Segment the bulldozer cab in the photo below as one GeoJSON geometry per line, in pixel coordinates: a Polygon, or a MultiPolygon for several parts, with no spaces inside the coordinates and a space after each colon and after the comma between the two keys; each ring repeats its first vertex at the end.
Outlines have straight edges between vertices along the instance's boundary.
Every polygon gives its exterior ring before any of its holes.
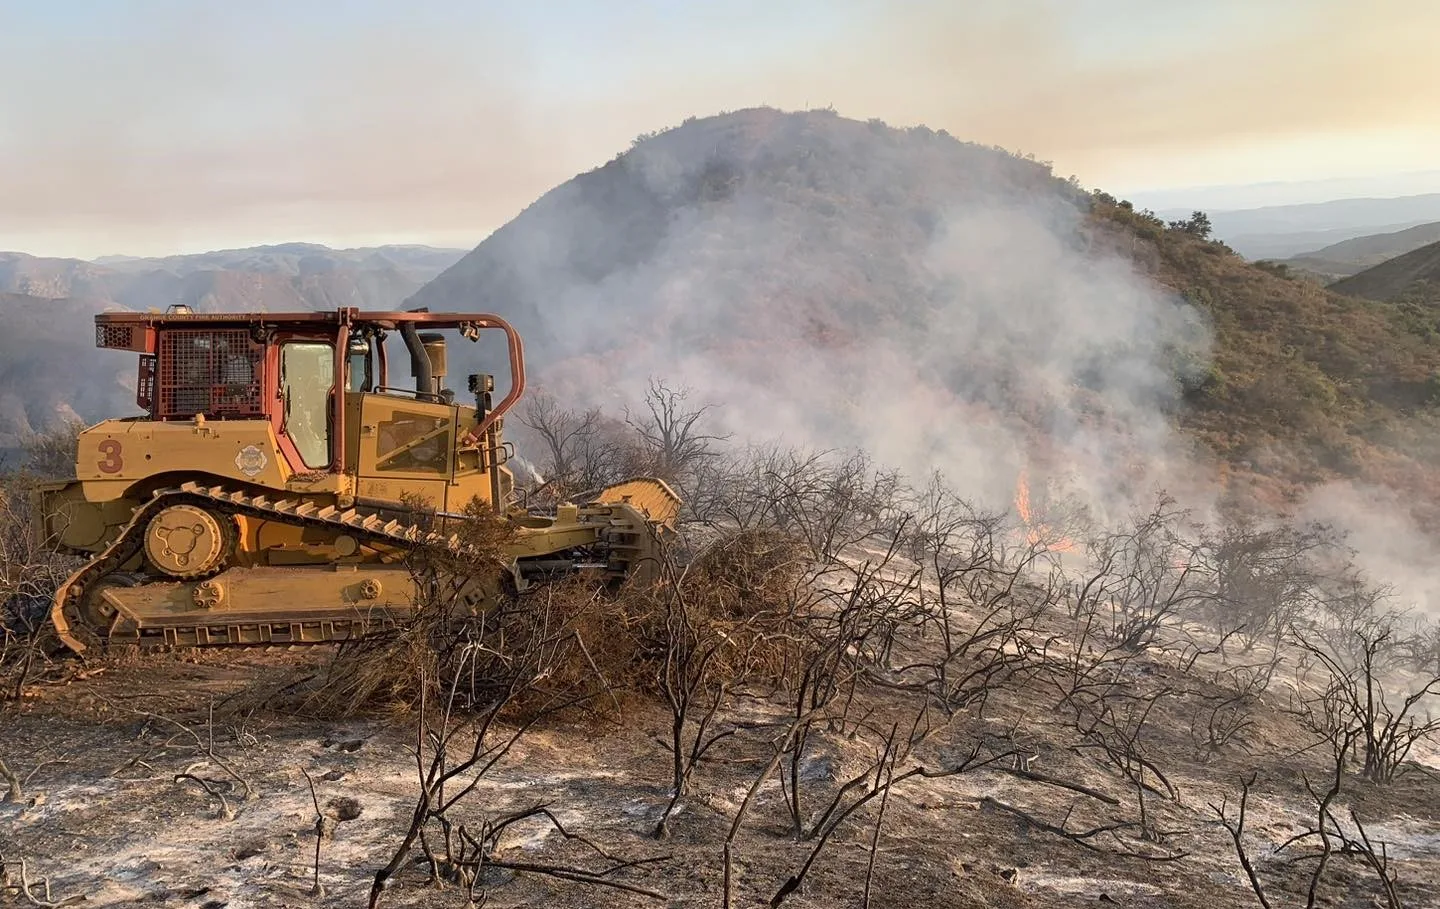
{"type": "Polygon", "coordinates": [[[441,512],[459,512],[476,496],[497,510],[504,508],[514,483],[504,466],[508,449],[501,439],[502,416],[524,391],[524,367],[519,337],[506,322],[490,315],[417,312],[366,312],[344,308],[333,312],[286,314],[199,314],[185,311],[156,314],[101,314],[96,316],[98,345],[140,352],[137,403],[144,412],[141,421],[206,425],[222,439],[227,422],[268,423],[270,443],[243,446],[234,457],[236,468],[256,482],[273,458],[283,480],[330,481],[340,496],[381,506],[419,499],[441,512]],[[510,386],[499,405],[492,403],[494,380],[488,375],[469,376],[470,402],[460,403],[446,386],[448,329],[473,342],[485,328],[504,332],[509,352],[510,386]],[[387,339],[399,339],[409,359],[408,382],[403,382],[386,346],[387,339]]]}

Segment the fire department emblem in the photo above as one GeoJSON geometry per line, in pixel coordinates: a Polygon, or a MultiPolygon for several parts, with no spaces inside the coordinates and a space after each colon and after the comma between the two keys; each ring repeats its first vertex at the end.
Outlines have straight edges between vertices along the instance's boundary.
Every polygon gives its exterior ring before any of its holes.
{"type": "Polygon", "coordinates": [[[251,444],[240,450],[235,459],[236,464],[238,469],[247,476],[252,478],[261,472],[267,464],[267,459],[263,451],[258,446],[251,444]]]}

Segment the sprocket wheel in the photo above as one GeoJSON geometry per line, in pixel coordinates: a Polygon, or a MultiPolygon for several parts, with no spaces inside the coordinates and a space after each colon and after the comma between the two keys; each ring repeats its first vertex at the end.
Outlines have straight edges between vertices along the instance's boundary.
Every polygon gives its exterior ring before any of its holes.
{"type": "Polygon", "coordinates": [[[70,633],[77,638],[91,651],[96,651],[105,645],[109,630],[116,618],[115,608],[103,599],[103,592],[108,588],[121,587],[128,588],[137,586],[142,582],[139,576],[127,573],[115,573],[98,579],[77,597],[65,611],[70,624],[70,633]]]}
{"type": "Polygon", "coordinates": [[[187,504],[167,506],[151,519],[145,531],[144,548],[147,562],[157,571],[170,577],[183,580],[201,578],[223,568],[233,546],[235,534],[232,521],[219,518],[202,508],[187,504]]]}

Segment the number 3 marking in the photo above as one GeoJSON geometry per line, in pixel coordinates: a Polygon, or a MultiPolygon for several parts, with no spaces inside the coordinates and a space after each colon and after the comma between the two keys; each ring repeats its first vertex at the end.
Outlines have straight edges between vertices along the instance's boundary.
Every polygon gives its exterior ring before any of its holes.
{"type": "Polygon", "coordinates": [[[98,450],[105,457],[98,462],[98,467],[101,472],[111,474],[120,472],[123,467],[123,461],[121,457],[122,446],[118,440],[108,439],[99,443],[98,450]]]}

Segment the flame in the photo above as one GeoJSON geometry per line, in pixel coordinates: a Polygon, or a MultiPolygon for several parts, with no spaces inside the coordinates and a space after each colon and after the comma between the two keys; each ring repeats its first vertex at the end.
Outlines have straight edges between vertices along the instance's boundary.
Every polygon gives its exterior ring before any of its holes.
{"type": "Polygon", "coordinates": [[[1018,515],[1023,522],[1029,527],[1032,521],[1032,516],[1030,508],[1029,492],[1027,478],[1027,469],[1022,467],[1017,477],[1017,485],[1015,503],[1018,515]]]}
{"type": "Polygon", "coordinates": [[[1073,541],[1063,536],[1056,536],[1047,525],[1036,521],[1031,506],[1028,478],[1028,468],[1022,466],[1017,476],[1017,485],[1015,497],[1016,512],[1026,528],[1026,543],[1031,546],[1043,546],[1048,552],[1069,552],[1075,547],[1073,541]]]}

